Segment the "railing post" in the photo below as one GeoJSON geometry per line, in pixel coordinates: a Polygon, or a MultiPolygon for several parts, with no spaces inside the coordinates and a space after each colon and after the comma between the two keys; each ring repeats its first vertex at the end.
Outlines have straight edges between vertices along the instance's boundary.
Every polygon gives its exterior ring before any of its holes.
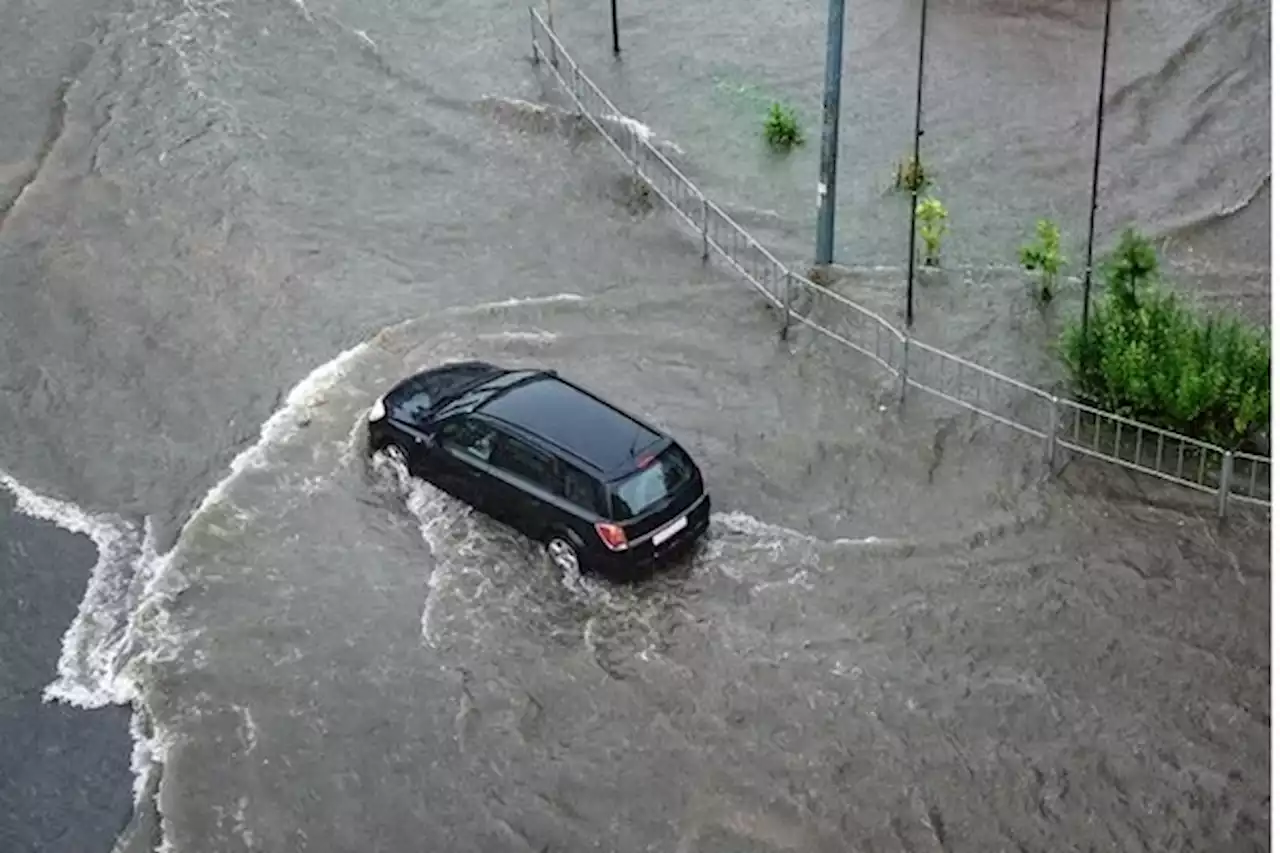
{"type": "Polygon", "coordinates": [[[709,204],[705,195],[701,199],[702,218],[701,223],[702,251],[702,259],[705,263],[709,258],[709,238],[708,234],[709,224],[709,204]]]}
{"type": "MultiPolygon", "coordinates": [[[[792,291],[791,282],[791,274],[789,270],[785,270],[782,277],[783,282],[782,315],[782,324],[780,332],[780,337],[782,341],[786,341],[788,336],[791,316],[792,291]]],[[[777,275],[777,269],[775,266],[773,274],[777,275]]]]}
{"type": "Polygon", "coordinates": [[[1046,457],[1051,476],[1053,474],[1056,460],[1057,436],[1059,425],[1059,399],[1055,396],[1050,398],[1050,413],[1046,441],[1046,457]]]}
{"type": "Polygon", "coordinates": [[[1225,451],[1222,458],[1218,499],[1218,518],[1224,518],[1227,512],[1231,478],[1233,473],[1233,455],[1231,451],[1225,451]]]}
{"type": "Polygon", "coordinates": [[[537,26],[537,20],[535,11],[532,5],[529,8],[529,12],[531,32],[532,58],[532,62],[535,66],[540,64],[540,54],[538,45],[537,26]]]}
{"type": "Polygon", "coordinates": [[[558,68],[559,66],[554,27],[554,13],[553,0],[548,0],[547,28],[550,36],[549,42],[551,51],[550,55],[550,59],[552,66],[558,68]]]}
{"type": "Polygon", "coordinates": [[[904,333],[902,347],[902,357],[899,372],[900,387],[899,390],[899,403],[905,402],[908,386],[908,371],[909,349],[910,335],[904,333]]]}

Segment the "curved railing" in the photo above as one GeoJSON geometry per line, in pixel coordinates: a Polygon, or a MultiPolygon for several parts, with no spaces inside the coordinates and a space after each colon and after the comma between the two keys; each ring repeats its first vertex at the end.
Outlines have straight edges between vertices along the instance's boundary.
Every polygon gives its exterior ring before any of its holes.
{"type": "Polygon", "coordinates": [[[628,163],[640,179],[701,239],[703,259],[718,256],[757,290],[775,308],[784,331],[796,323],[870,359],[895,376],[902,399],[911,387],[1042,441],[1051,466],[1063,451],[1112,463],[1215,496],[1220,516],[1235,502],[1270,508],[1270,458],[1235,452],[1063,398],[951,354],[916,339],[877,314],[807,278],[794,273],[713,202],[643,135],[584,73],[537,11],[530,7],[534,63],[549,62],[550,71],[580,113],[628,163]]]}

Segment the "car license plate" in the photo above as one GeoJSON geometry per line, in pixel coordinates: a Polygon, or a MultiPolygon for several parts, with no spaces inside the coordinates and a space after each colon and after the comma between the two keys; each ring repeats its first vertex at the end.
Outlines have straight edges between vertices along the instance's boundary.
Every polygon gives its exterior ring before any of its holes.
{"type": "Polygon", "coordinates": [[[660,545],[672,538],[677,533],[686,527],[688,521],[687,516],[682,516],[654,535],[653,540],[655,546],[660,545]]]}

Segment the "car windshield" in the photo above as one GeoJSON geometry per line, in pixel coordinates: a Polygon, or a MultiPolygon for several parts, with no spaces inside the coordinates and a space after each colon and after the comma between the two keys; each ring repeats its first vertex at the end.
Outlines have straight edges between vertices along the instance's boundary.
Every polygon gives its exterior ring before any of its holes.
{"type": "Polygon", "coordinates": [[[485,402],[505,388],[523,381],[536,374],[538,371],[521,370],[510,372],[483,383],[456,396],[446,396],[440,405],[438,416],[444,417],[457,412],[470,411],[485,402]]]}
{"type": "Polygon", "coordinates": [[[625,520],[637,517],[675,493],[691,479],[693,470],[691,461],[676,445],[672,445],[646,467],[614,486],[612,499],[615,520],[625,520]]]}
{"type": "Polygon", "coordinates": [[[424,391],[419,391],[395,402],[395,407],[398,415],[412,423],[420,425],[425,423],[432,407],[432,401],[428,393],[424,391]]]}

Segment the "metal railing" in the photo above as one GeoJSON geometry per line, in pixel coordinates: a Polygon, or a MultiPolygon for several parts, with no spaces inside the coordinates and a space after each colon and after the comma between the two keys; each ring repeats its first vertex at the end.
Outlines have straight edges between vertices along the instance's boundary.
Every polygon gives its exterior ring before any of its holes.
{"type": "Polygon", "coordinates": [[[700,241],[704,261],[716,255],[753,286],[775,310],[784,334],[795,324],[863,355],[893,375],[902,400],[912,388],[1043,441],[1051,467],[1061,451],[1098,459],[1216,496],[1219,515],[1224,515],[1232,501],[1270,508],[1270,458],[1235,452],[1060,397],[926,344],[875,313],[788,268],[715,204],[638,130],[581,69],[537,11],[529,7],[534,64],[548,61],[551,73],[579,112],[630,165],[637,179],[663,201],[700,241]]]}

